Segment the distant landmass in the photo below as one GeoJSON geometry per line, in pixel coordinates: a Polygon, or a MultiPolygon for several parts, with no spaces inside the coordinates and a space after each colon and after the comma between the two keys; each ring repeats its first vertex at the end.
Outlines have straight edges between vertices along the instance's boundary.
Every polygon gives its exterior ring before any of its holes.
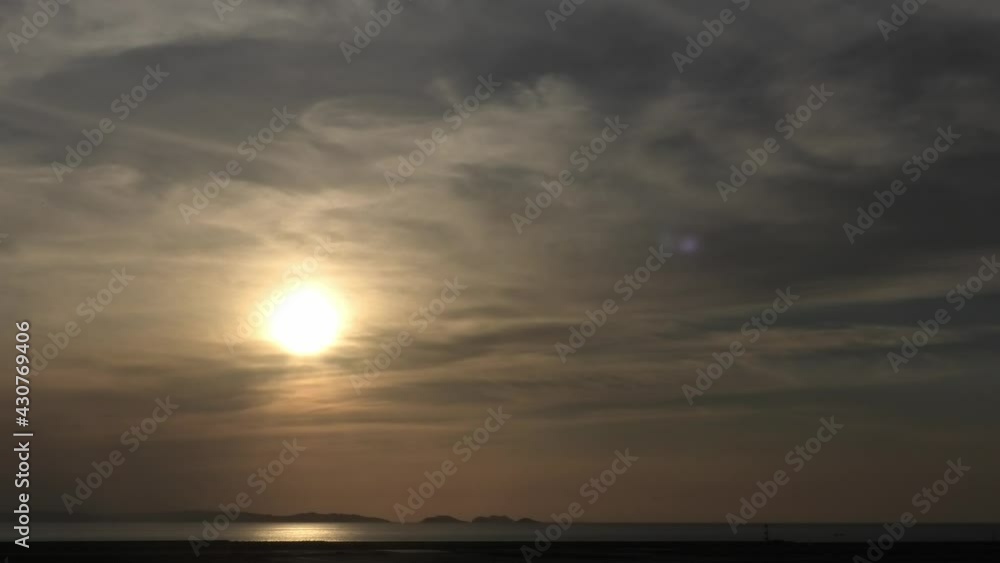
{"type": "Polygon", "coordinates": [[[517,520],[515,520],[506,516],[498,515],[487,516],[477,517],[473,519],[472,523],[508,524],[515,523],[538,523],[530,518],[524,518],[517,520]]]}
{"type": "MultiPolygon", "coordinates": [[[[94,514],[82,513],[71,516],[65,513],[52,513],[44,515],[45,521],[56,522],[199,522],[205,520],[210,521],[221,513],[217,511],[181,511],[179,512],[140,514],[94,514]]],[[[290,522],[313,523],[390,523],[385,519],[352,514],[324,513],[303,513],[288,515],[276,515],[245,512],[240,514],[236,520],[240,522],[290,522]]]]}
{"type": "MultiPolygon", "coordinates": [[[[70,515],[64,512],[42,513],[42,521],[63,523],[72,522],[200,522],[206,520],[210,521],[221,513],[218,511],[180,511],[165,513],[139,513],[107,514],[81,513],[70,515]]],[[[311,512],[288,515],[278,515],[243,512],[239,516],[236,521],[247,523],[289,523],[293,522],[306,523],[395,523],[385,519],[354,514],[324,513],[311,512]]],[[[420,523],[432,524],[436,523],[497,524],[522,524],[538,522],[528,518],[516,520],[506,516],[493,515],[476,517],[470,522],[447,515],[438,515],[423,519],[420,523]]]]}
{"type": "Polygon", "coordinates": [[[496,515],[476,517],[470,522],[458,519],[454,517],[446,515],[434,516],[423,519],[420,523],[427,523],[431,524],[438,523],[465,523],[480,524],[484,523],[491,524],[533,524],[538,522],[528,518],[523,518],[516,520],[506,516],[498,516],[496,515]]]}
{"type": "Polygon", "coordinates": [[[439,516],[433,516],[423,519],[420,523],[466,523],[468,522],[446,515],[441,515],[439,516]]]}
{"type": "Polygon", "coordinates": [[[355,514],[319,513],[301,513],[287,516],[273,515],[247,514],[247,521],[264,522],[320,522],[343,523],[389,523],[389,520],[375,517],[369,517],[355,514]]]}

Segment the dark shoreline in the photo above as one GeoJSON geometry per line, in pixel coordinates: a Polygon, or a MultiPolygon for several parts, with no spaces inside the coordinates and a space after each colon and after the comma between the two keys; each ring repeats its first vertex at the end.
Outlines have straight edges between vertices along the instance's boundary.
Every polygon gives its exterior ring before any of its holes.
{"type": "MultiPolygon", "coordinates": [[[[7,548],[12,562],[37,560],[52,561],[118,561],[160,563],[183,561],[240,562],[292,562],[296,561],[381,562],[503,562],[526,561],[520,549],[526,544],[511,542],[236,542],[218,541],[203,549],[196,558],[188,542],[172,541],[168,542],[36,542],[27,550],[7,548]]],[[[555,542],[539,557],[534,557],[531,562],[653,562],[684,561],[739,562],[810,562],[851,563],[855,556],[865,557],[866,543],[721,542],[555,542]]],[[[996,560],[1000,552],[1000,543],[971,543],[903,542],[894,546],[882,559],[894,563],[921,562],[978,563],[985,560],[996,560]]]]}

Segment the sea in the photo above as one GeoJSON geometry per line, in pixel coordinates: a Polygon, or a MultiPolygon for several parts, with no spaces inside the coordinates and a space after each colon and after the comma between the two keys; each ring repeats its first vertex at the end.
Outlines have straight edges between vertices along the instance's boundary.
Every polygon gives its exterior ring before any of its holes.
{"type": "MultiPolygon", "coordinates": [[[[240,542],[534,542],[537,533],[554,524],[545,522],[535,524],[441,523],[410,524],[378,523],[245,523],[233,522],[216,539],[240,542]]],[[[607,524],[575,523],[557,536],[562,541],[640,542],[699,542],[764,541],[765,526],[750,524],[741,526],[735,535],[727,524],[607,524]]],[[[204,524],[139,522],[43,523],[32,524],[31,541],[185,541],[203,534],[204,524]]],[[[769,539],[793,542],[863,542],[876,539],[886,531],[881,524],[769,524],[766,532],[769,539]]],[[[994,542],[1000,537],[1000,524],[919,524],[907,530],[902,541],[994,542]]]]}

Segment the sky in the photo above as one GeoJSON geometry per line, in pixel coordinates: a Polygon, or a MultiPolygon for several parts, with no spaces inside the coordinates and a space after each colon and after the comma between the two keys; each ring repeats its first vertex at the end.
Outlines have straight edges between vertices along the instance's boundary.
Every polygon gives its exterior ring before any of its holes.
{"type": "Polygon", "coordinates": [[[890,522],[957,460],[972,468],[919,520],[941,522],[994,522],[1000,497],[996,365],[1000,281],[995,276],[1000,74],[994,61],[999,13],[989,1],[926,2],[904,22],[888,0],[601,2],[446,0],[409,2],[247,0],[236,6],[206,0],[70,2],[33,32],[22,19],[40,11],[35,2],[0,2],[0,235],[2,338],[13,346],[17,322],[30,321],[33,361],[30,400],[32,510],[62,512],[82,481],[117,452],[123,461],[71,510],[76,514],[212,509],[249,491],[254,513],[338,512],[398,520],[399,506],[409,506],[408,522],[439,514],[547,518],[577,500],[585,506],[584,520],[615,522],[722,522],[779,470],[789,476],[754,522],[890,522]],[[297,356],[268,336],[281,304],[308,286],[329,295],[340,324],[336,342],[316,355],[297,356]],[[418,509],[407,498],[448,463],[451,470],[418,509]],[[270,464],[282,470],[260,493],[247,477],[270,464]],[[127,433],[155,414],[143,441],[127,433]],[[292,441],[306,449],[275,464],[292,441]],[[614,485],[586,487],[603,473],[614,485]]]}

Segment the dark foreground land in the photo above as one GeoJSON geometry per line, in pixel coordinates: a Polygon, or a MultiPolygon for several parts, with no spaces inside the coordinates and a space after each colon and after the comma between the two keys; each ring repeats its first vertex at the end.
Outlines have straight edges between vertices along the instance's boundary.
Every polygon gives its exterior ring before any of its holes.
{"type": "MultiPolygon", "coordinates": [[[[460,562],[465,563],[526,561],[521,551],[522,544],[485,542],[329,543],[260,543],[219,541],[206,548],[196,558],[187,542],[64,542],[36,543],[28,550],[8,551],[11,563],[23,561],[172,563],[189,561],[239,563],[333,562],[362,563],[460,562]]],[[[865,556],[866,545],[849,543],[785,543],[781,542],[661,543],[556,542],[539,557],[532,558],[531,562],[558,563],[579,562],[600,563],[623,562],[759,562],[764,563],[797,562],[851,563],[855,556],[865,556]]],[[[882,560],[894,563],[929,562],[968,563],[1000,560],[1000,542],[988,543],[902,543],[893,547],[882,560]]]]}

